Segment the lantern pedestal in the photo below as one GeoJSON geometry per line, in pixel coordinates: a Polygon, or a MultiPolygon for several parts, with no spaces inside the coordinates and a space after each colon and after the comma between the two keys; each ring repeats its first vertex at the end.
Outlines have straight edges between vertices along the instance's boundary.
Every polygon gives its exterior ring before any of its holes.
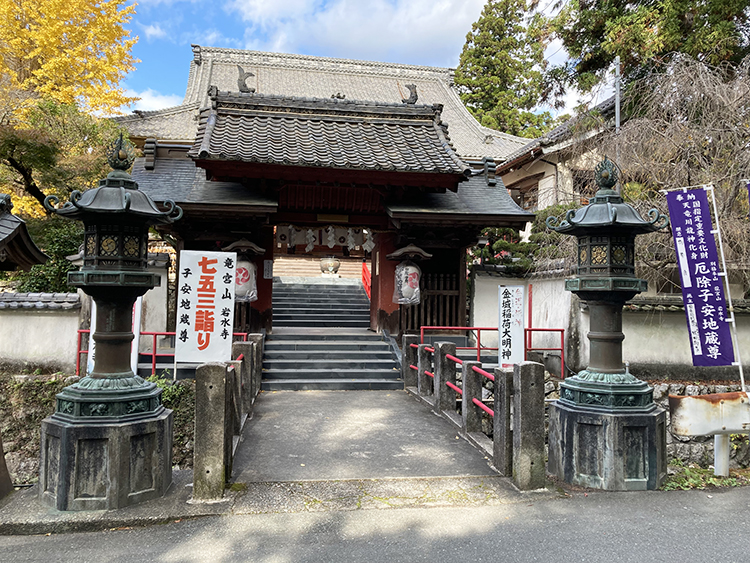
{"type": "Polygon", "coordinates": [[[597,409],[560,400],[554,403],[550,408],[549,434],[548,471],[568,483],[580,486],[608,490],[653,490],[660,486],[666,476],[666,415],[663,409],[654,408],[649,412],[648,408],[605,412],[597,409]]]}
{"type": "Polygon", "coordinates": [[[42,454],[40,473],[40,493],[42,503],[59,510],[101,510],[116,509],[163,496],[172,482],[172,412],[159,405],[156,411],[145,416],[136,415],[133,419],[125,421],[100,416],[96,421],[66,421],[57,413],[43,421],[41,438],[42,454]]]}

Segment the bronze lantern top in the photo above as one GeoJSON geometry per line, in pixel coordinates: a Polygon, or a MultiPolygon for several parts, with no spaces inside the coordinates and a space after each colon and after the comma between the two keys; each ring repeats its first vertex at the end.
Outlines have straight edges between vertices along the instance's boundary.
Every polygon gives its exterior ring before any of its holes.
{"type": "Polygon", "coordinates": [[[599,189],[588,205],[567,212],[563,220],[553,216],[547,218],[547,227],[557,232],[575,236],[598,235],[610,233],[638,235],[662,229],[669,224],[667,217],[654,208],[648,211],[648,221],[644,220],[635,208],[625,202],[621,195],[612,189],[617,181],[617,170],[615,164],[606,158],[595,167],[595,178],[599,189]]]}
{"type": "Polygon", "coordinates": [[[111,222],[156,224],[170,223],[180,219],[183,211],[171,200],[164,201],[167,211],[161,211],[147,194],[138,190],[138,185],[126,171],[132,165],[134,154],[132,149],[121,136],[107,151],[108,161],[113,170],[106,178],[99,181],[99,187],[83,192],[76,190],[72,191],[69,202],[58,208],[59,198],[53,195],[46,197],[44,204],[48,210],[66,218],[81,220],[85,223],[111,222]]]}

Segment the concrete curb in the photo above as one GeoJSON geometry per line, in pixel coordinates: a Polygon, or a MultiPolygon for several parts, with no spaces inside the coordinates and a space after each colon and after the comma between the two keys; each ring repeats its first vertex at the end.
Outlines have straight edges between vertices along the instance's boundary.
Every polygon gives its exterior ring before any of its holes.
{"type": "Polygon", "coordinates": [[[39,504],[37,486],[11,494],[0,509],[0,535],[30,535],[87,532],[154,525],[208,516],[250,514],[345,511],[379,509],[463,506],[489,506],[557,499],[561,494],[551,489],[520,493],[506,478],[498,476],[478,476],[333,480],[239,483],[226,490],[224,499],[214,503],[189,503],[192,493],[192,471],[174,471],[174,484],[164,497],[120,510],[73,512],[61,512],[39,504]]]}

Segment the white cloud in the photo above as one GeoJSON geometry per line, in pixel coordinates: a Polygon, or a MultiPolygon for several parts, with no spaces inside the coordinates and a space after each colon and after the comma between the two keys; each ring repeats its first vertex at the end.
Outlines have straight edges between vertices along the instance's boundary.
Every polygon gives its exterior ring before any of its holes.
{"type": "Polygon", "coordinates": [[[129,96],[134,96],[141,99],[130,108],[131,112],[134,109],[138,110],[151,111],[180,105],[183,101],[183,97],[175,94],[162,94],[150,88],[140,92],[132,90],[127,90],[126,94],[129,96]]]}
{"type": "Polygon", "coordinates": [[[143,26],[143,32],[147,40],[158,39],[163,38],[167,36],[167,32],[158,24],[152,24],[150,25],[143,26]]]}
{"type": "Polygon", "coordinates": [[[297,53],[306,52],[336,57],[401,62],[423,61],[425,65],[456,66],[466,35],[480,14],[485,0],[332,0],[324,4],[314,0],[229,0],[225,7],[228,11],[237,13],[248,25],[245,32],[246,48],[297,53]]]}

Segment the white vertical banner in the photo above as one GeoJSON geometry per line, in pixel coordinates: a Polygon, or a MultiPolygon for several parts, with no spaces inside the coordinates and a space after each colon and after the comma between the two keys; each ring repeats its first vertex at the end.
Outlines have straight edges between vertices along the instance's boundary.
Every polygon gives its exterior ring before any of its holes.
{"type": "Polygon", "coordinates": [[[498,286],[498,311],[499,315],[498,326],[498,362],[501,368],[509,368],[515,364],[524,361],[524,286],[498,286]]]}
{"type": "MultiPolygon", "coordinates": [[[[138,369],[139,340],[141,329],[142,305],[143,297],[139,296],[136,300],[133,311],[132,329],[134,334],[134,338],[131,347],[131,368],[134,374],[137,375],[138,369]]],[[[90,326],[88,343],[87,366],[86,372],[88,376],[93,372],[94,368],[96,353],[96,344],[93,337],[96,330],[96,314],[97,310],[95,301],[91,299],[90,326]]]]}
{"type": "Polygon", "coordinates": [[[236,252],[184,251],[180,251],[180,268],[178,279],[175,355],[175,362],[191,362],[195,363],[224,362],[231,360],[235,291],[236,252]]]}

